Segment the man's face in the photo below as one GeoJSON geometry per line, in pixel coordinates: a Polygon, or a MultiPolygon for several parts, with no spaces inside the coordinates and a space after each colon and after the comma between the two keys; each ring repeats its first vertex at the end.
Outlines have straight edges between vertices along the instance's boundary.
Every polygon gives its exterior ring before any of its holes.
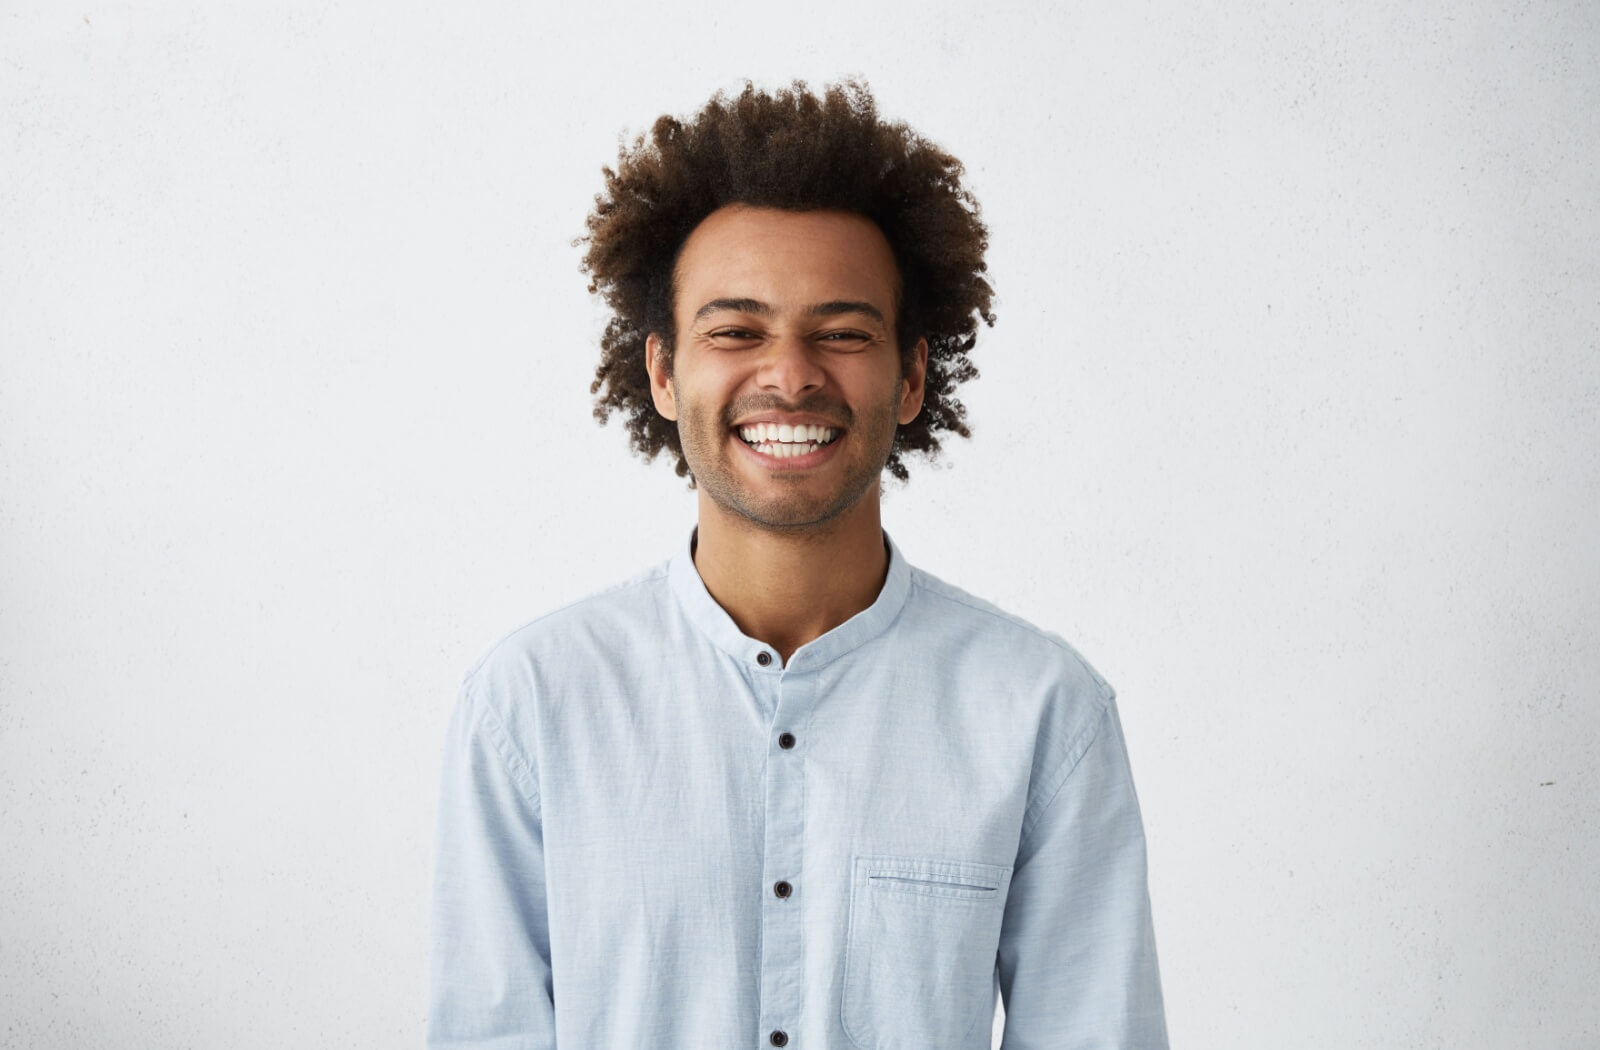
{"type": "Polygon", "coordinates": [[[903,375],[894,331],[898,273],[888,241],[874,223],[859,215],[825,211],[795,212],[735,205],[713,212],[687,238],[676,266],[676,347],[670,375],[654,334],[646,344],[653,398],[663,416],[677,421],[685,459],[702,493],[720,509],[759,527],[790,532],[830,522],[868,498],[875,499],[897,425],[914,420],[922,405],[927,345],[919,340],[910,366],[903,375]]]}

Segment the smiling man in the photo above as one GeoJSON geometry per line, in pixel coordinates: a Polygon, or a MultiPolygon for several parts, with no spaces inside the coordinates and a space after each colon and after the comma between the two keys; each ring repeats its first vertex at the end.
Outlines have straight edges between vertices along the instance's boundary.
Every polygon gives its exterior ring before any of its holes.
{"type": "Polygon", "coordinates": [[[698,524],[673,558],[627,582],[526,623],[490,646],[465,674],[447,738],[436,844],[428,1045],[505,1050],[763,1047],[988,1050],[997,994],[1005,1010],[1005,1050],[1167,1046],[1147,887],[1144,835],[1112,688],[1064,641],[910,565],[880,524],[880,476],[906,477],[905,454],[937,455],[940,432],[969,433],[954,388],[970,377],[977,319],[992,322],[983,256],[987,236],[956,160],[903,125],[880,120],[866,88],[850,83],[817,95],[794,89],[716,97],[687,123],[664,117],[621,158],[590,218],[586,270],[612,310],[594,388],[601,420],[623,411],[637,452],[671,452],[698,492],[698,524]]]}
{"type": "Polygon", "coordinates": [[[879,523],[879,483],[899,426],[914,421],[922,406],[928,344],[920,337],[904,360],[895,345],[893,323],[899,280],[892,249],[876,224],[861,215],[830,210],[794,212],[736,203],[720,207],[701,222],[684,242],[675,269],[674,328],[678,347],[669,359],[661,333],[646,337],[645,358],[654,406],[663,418],[677,421],[683,455],[700,490],[696,562],[703,584],[745,634],[768,642],[785,663],[796,649],[868,606],[881,588],[888,555],[879,523]]]}

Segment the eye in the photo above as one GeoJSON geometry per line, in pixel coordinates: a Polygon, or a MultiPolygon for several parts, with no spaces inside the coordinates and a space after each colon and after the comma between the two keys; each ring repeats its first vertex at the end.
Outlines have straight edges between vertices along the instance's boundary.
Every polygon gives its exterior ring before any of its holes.
{"type": "Polygon", "coordinates": [[[820,340],[837,346],[864,343],[869,341],[870,337],[863,333],[850,331],[835,331],[822,334],[820,340]]]}
{"type": "Polygon", "coordinates": [[[752,340],[758,338],[753,332],[739,328],[722,328],[709,333],[712,338],[723,338],[739,340],[752,340]]]}

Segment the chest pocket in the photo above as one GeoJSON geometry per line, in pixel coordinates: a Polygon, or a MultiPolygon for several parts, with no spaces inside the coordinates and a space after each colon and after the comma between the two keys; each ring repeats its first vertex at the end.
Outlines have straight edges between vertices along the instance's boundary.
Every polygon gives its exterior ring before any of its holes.
{"type": "MultiPolygon", "coordinates": [[[[1012,867],[983,863],[875,855],[854,858],[842,994],[842,1025],[851,1042],[862,1050],[953,1050],[965,1046],[987,1004],[992,1022],[993,979],[1005,903],[1012,867]]],[[[987,1029],[982,1035],[981,1047],[991,1045],[987,1029]]]]}

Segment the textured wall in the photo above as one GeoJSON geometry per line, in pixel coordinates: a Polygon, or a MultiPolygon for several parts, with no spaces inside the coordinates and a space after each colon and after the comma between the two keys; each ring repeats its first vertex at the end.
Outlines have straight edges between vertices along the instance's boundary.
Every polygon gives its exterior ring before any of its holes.
{"type": "Polygon", "coordinates": [[[977,435],[887,497],[885,523],[914,562],[1072,638],[1118,688],[1151,842],[1152,886],[1174,1045],[1189,1048],[1570,1048],[1600,1044],[1600,820],[1600,164],[1600,15],[1593,4],[1125,5],[577,5],[561,14],[526,4],[398,5],[6,5],[0,12],[0,865],[0,1043],[37,1049],[419,1045],[435,759],[457,677],[487,642],[526,617],[666,557],[693,517],[692,499],[666,466],[630,460],[620,429],[595,427],[586,397],[598,324],[570,245],[619,137],[741,81],[865,74],[883,106],[963,156],[990,223],[999,325],[982,336],[969,402],[977,435]]]}

